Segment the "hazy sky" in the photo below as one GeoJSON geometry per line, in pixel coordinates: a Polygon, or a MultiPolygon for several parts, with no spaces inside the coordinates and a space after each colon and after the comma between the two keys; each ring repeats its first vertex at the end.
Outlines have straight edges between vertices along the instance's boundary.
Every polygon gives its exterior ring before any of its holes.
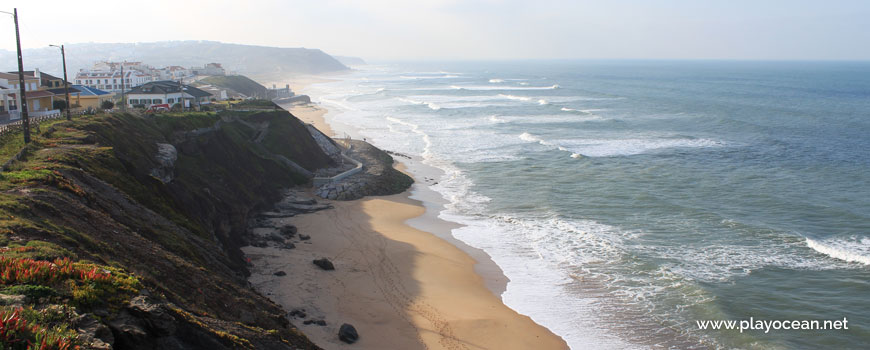
{"type": "MultiPolygon", "coordinates": [[[[10,11],[18,6],[24,48],[43,47],[51,43],[162,41],[167,40],[206,40],[285,47],[319,48],[331,54],[359,56],[369,60],[390,59],[626,58],[806,59],[870,59],[870,1],[826,0],[809,1],[743,0],[720,1],[692,0],[609,0],[605,1],[507,0],[389,0],[223,1],[158,0],[145,2],[123,1],[14,1],[3,1],[0,10],[10,11]]],[[[14,29],[11,16],[0,14],[0,49],[15,50],[14,29]]]]}

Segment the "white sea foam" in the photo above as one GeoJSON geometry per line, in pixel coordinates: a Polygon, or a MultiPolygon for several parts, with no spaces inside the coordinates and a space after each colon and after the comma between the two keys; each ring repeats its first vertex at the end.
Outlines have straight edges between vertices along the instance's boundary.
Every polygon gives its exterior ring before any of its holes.
{"type": "Polygon", "coordinates": [[[543,99],[539,99],[538,102],[539,105],[546,105],[550,103],[547,100],[543,99]]]}
{"type": "Polygon", "coordinates": [[[870,239],[866,238],[858,239],[856,236],[849,239],[842,239],[814,240],[806,237],[806,245],[810,248],[818,252],[833,258],[849,262],[870,265],[870,239]]]}
{"type": "Polygon", "coordinates": [[[561,87],[555,83],[554,85],[548,86],[535,87],[531,86],[466,86],[450,85],[451,89],[459,90],[480,91],[503,90],[509,91],[511,90],[515,90],[519,91],[524,90],[551,90],[558,89],[561,87]]]}
{"type": "Polygon", "coordinates": [[[600,157],[629,156],[667,149],[686,148],[703,148],[720,147],[726,145],[723,142],[709,139],[699,138],[694,139],[690,138],[672,138],[651,137],[647,138],[600,139],[582,139],[560,140],[556,141],[575,152],[588,157],[600,157]]]}
{"type": "Polygon", "coordinates": [[[577,158],[572,151],[565,147],[553,142],[546,141],[538,137],[528,133],[524,132],[518,137],[525,141],[532,142],[536,142],[544,146],[547,146],[560,151],[571,153],[571,158],[577,158]]]}
{"type": "Polygon", "coordinates": [[[398,100],[408,103],[418,105],[425,105],[431,109],[434,110],[440,110],[441,108],[440,106],[432,102],[419,101],[410,99],[408,98],[398,98],[398,100]]]}
{"type": "Polygon", "coordinates": [[[565,107],[562,107],[561,110],[567,112],[577,113],[584,114],[591,114],[596,112],[605,111],[607,110],[605,109],[577,109],[565,107]]]}
{"type": "Polygon", "coordinates": [[[489,83],[504,83],[504,80],[502,79],[491,79],[490,78],[489,83]]]}
{"type": "Polygon", "coordinates": [[[488,117],[488,120],[494,123],[503,123],[507,122],[506,120],[502,119],[495,115],[492,115],[488,117]]]}
{"type": "Polygon", "coordinates": [[[498,96],[506,99],[522,101],[531,101],[532,99],[531,97],[519,96],[504,94],[499,94],[498,96]]]}

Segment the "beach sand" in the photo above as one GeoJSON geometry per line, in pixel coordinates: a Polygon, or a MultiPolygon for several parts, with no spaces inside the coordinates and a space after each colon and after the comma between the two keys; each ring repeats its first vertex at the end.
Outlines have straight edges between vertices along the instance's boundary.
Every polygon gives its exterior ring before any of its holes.
{"type": "MultiPolygon", "coordinates": [[[[298,228],[300,234],[310,235],[312,239],[296,244],[296,249],[244,247],[254,266],[249,281],[262,293],[287,310],[305,309],[306,319],[326,320],[327,326],[303,325],[303,318],[290,318],[314,342],[325,349],[567,349],[566,343],[550,331],[504,305],[498,294],[504,291],[507,280],[486,254],[449,237],[450,230],[458,225],[438,219],[407,192],[397,195],[366,198],[354,201],[319,201],[334,204],[334,209],[283,219],[298,228]],[[339,341],[337,334],[342,323],[352,324],[360,334],[360,341],[350,346],[339,341]],[[313,259],[328,257],[335,265],[335,271],[323,271],[311,263],[313,259]],[[416,222],[415,227],[423,227],[427,232],[408,225],[409,220],[416,222]],[[274,276],[276,271],[284,271],[286,276],[274,276]]],[[[328,135],[334,135],[333,130],[325,120],[326,109],[314,104],[284,106],[304,122],[311,123],[328,135]]],[[[299,93],[305,85],[323,80],[299,80],[293,89],[299,93]]],[[[404,164],[397,162],[397,169],[404,171],[404,164]]]]}
{"type": "Polygon", "coordinates": [[[327,349],[336,349],[344,346],[336,336],[341,323],[351,323],[360,332],[360,340],[352,348],[361,349],[566,349],[564,341],[545,328],[505,306],[484,284],[483,278],[474,271],[475,260],[458,248],[432,234],[409,227],[405,221],[423,214],[424,209],[418,201],[409,198],[407,193],[345,202],[331,202],[336,208],[286,219],[298,227],[300,233],[311,235],[311,239],[291,250],[249,247],[244,249],[255,265],[250,281],[263,293],[288,310],[304,308],[308,319],[324,319],[328,326],[302,325],[301,319],[293,320],[315,343],[327,349]],[[336,265],[336,271],[324,271],[312,264],[311,260],[326,256],[336,265]],[[282,270],[288,275],[279,277],[272,274],[282,270]]]}
{"type": "Polygon", "coordinates": [[[328,111],[324,108],[318,106],[318,105],[309,103],[305,104],[300,104],[282,104],[280,106],[288,111],[302,121],[306,123],[312,124],[319,130],[330,137],[335,136],[333,129],[324,121],[324,116],[328,111]]]}
{"type": "MultiPolygon", "coordinates": [[[[458,225],[437,219],[407,192],[397,195],[365,198],[354,201],[319,201],[333,204],[335,208],[285,219],[287,224],[295,225],[301,234],[311,235],[311,239],[296,244],[296,249],[244,247],[244,251],[254,265],[249,281],[262,293],[287,310],[305,309],[306,318],[290,318],[314,342],[325,349],[567,349],[566,343],[552,332],[506,306],[497,295],[504,291],[507,280],[486,254],[449,237],[449,232],[458,225]],[[360,340],[352,345],[343,344],[336,335],[342,323],[352,324],[360,334],[360,340]],[[335,271],[323,271],[311,263],[313,259],[328,257],[335,265],[335,271]],[[327,326],[303,325],[303,319],[324,320],[327,326]],[[409,220],[416,222],[415,227],[423,227],[426,232],[408,225],[409,220]],[[284,271],[287,276],[274,276],[276,271],[284,271]]],[[[336,135],[325,119],[326,109],[316,104],[296,104],[282,106],[304,122],[312,124],[327,135],[336,135]]],[[[288,81],[295,92],[300,93],[310,84],[329,81],[328,77],[294,77],[288,81]]],[[[396,167],[404,172],[404,165],[396,161],[396,167]]]]}

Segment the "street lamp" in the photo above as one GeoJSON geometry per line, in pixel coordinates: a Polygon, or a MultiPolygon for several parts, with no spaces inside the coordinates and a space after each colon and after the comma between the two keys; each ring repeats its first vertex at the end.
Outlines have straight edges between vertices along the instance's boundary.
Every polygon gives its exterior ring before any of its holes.
{"type": "Polygon", "coordinates": [[[65,60],[65,54],[64,45],[59,46],[50,44],[51,47],[56,47],[60,48],[62,54],[62,58],[64,75],[64,82],[66,101],[66,116],[67,120],[71,120],[70,110],[71,106],[69,91],[69,83],[67,79],[67,72],[65,60]]]}
{"type": "Polygon", "coordinates": [[[27,105],[25,93],[25,85],[23,71],[23,63],[18,22],[17,9],[15,7],[13,14],[5,11],[0,11],[0,12],[12,15],[14,19],[16,36],[19,83],[20,91],[20,100],[19,107],[22,117],[22,124],[25,144],[30,142],[29,116],[27,110],[27,105]]]}

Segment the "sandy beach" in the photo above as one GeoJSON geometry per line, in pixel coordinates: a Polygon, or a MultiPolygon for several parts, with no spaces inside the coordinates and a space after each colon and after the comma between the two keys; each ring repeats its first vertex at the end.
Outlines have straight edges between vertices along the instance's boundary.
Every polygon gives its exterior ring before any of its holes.
{"type": "MultiPolygon", "coordinates": [[[[351,348],[360,349],[567,349],[566,343],[547,329],[504,305],[497,294],[499,287],[488,286],[479,273],[498,269],[480,269],[495,264],[480,264],[466,252],[434,234],[409,226],[407,220],[427,220],[426,229],[448,233],[453,224],[435,219],[422,217],[426,211],[422,203],[409,197],[410,191],[397,195],[366,198],[354,201],[318,201],[335,205],[331,209],[284,219],[312,238],[291,249],[245,247],[244,251],[254,264],[250,281],[259,291],[289,311],[304,308],[307,317],[291,319],[317,344],[327,349],[351,348]],[[350,346],[339,341],[337,332],[342,323],[353,324],[360,333],[360,341],[350,346]],[[335,271],[323,271],[311,263],[313,259],[328,257],[335,265],[335,271]],[[303,319],[325,320],[327,326],[303,325],[303,319]],[[284,271],[286,276],[274,276],[276,271],[284,271]]],[[[327,110],[314,104],[286,106],[295,116],[330,135],[334,132],[324,120],[327,110]]],[[[500,274],[486,280],[505,281],[500,274]]]]}
{"type": "Polygon", "coordinates": [[[354,325],[362,337],[353,347],[361,349],[567,349],[561,338],[507,307],[485,286],[481,277],[474,270],[475,261],[464,252],[434,235],[408,226],[405,221],[423,214],[424,208],[406,193],[391,196],[366,198],[358,201],[331,202],[336,208],[286,219],[298,227],[300,233],[309,234],[312,239],[292,250],[249,247],[244,249],[255,265],[250,281],[263,293],[288,310],[305,309],[308,318],[325,320],[328,326],[302,325],[301,319],[293,320],[313,341],[329,350],[343,347],[336,335],[342,322],[354,325]],[[336,267],[336,271],[324,271],[311,264],[312,260],[321,257],[331,258],[336,267]],[[272,275],[277,271],[283,271],[288,275],[280,277],[272,275]]]}

